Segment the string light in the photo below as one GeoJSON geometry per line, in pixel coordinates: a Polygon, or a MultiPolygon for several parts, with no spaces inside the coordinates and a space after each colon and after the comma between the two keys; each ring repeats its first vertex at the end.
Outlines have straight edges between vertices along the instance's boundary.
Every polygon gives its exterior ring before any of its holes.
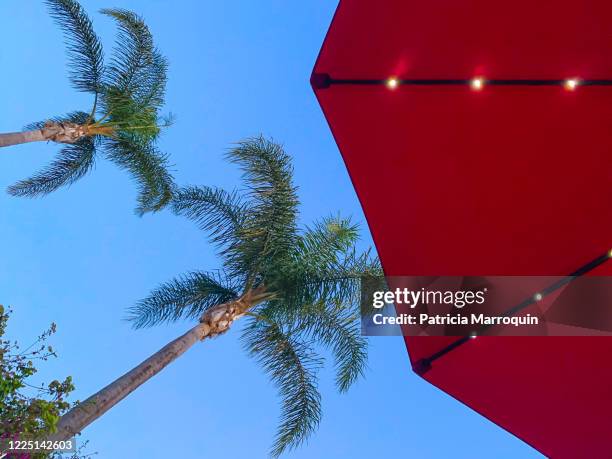
{"type": "MultiPolygon", "coordinates": [[[[463,345],[473,337],[475,333],[470,333],[470,335],[462,337],[451,343],[427,357],[421,359],[417,362],[419,366],[414,370],[421,375],[432,369],[432,363],[452,351],[463,345]]],[[[607,262],[612,256],[612,248],[609,251],[592,260],[579,268],[568,276],[568,281],[570,282],[574,279],[587,273],[607,262]]],[[[512,308],[506,313],[516,314],[521,310],[530,305],[530,301],[524,301],[517,307],[512,308]]],[[[545,290],[549,294],[567,284],[568,282],[557,282],[545,290]]],[[[532,298],[539,302],[543,297],[541,293],[538,293],[532,298]]]]}
{"type": "Polygon", "coordinates": [[[358,85],[371,86],[384,85],[389,89],[393,90],[401,86],[467,86],[476,91],[480,91],[486,86],[557,86],[569,91],[574,91],[580,86],[612,86],[612,79],[581,79],[577,77],[562,79],[545,79],[523,78],[514,79],[494,78],[485,78],[481,76],[466,79],[462,78],[405,78],[391,77],[384,79],[338,78],[332,78],[328,73],[314,73],[311,78],[311,83],[315,89],[323,89],[338,85],[358,85]]]}
{"type": "Polygon", "coordinates": [[[392,90],[396,89],[399,83],[397,79],[392,77],[393,78],[389,78],[386,82],[386,86],[390,89],[392,90]]]}
{"type": "MultiPolygon", "coordinates": [[[[428,356],[420,359],[413,366],[414,371],[419,375],[423,375],[431,369],[433,362],[448,354],[477,336],[475,330],[468,335],[461,337],[428,356]]],[[[543,292],[547,295],[555,291],[579,277],[584,275],[602,265],[612,259],[612,248],[608,251],[580,267],[571,273],[562,281],[557,281],[546,288],[543,292]]],[[[536,302],[542,300],[544,295],[541,293],[536,293],[530,300],[528,299],[509,309],[503,314],[506,316],[513,316],[532,304],[535,299],[536,302]]],[[[481,331],[486,329],[491,327],[484,327],[481,331]]]]}
{"type": "Polygon", "coordinates": [[[483,89],[485,81],[482,77],[475,77],[477,78],[473,78],[470,82],[470,85],[473,90],[479,91],[483,89]]]}
{"type": "Polygon", "coordinates": [[[564,85],[565,89],[571,91],[575,90],[578,86],[579,84],[579,80],[575,78],[573,78],[565,80],[564,85]]]}

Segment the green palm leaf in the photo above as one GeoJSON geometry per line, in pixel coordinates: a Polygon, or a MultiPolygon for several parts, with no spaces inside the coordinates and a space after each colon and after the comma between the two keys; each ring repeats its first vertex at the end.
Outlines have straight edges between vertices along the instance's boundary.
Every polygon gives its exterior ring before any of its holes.
{"type": "Polygon", "coordinates": [[[116,164],[130,172],[139,188],[137,213],[141,215],[144,213],[158,211],[170,202],[174,188],[173,178],[169,171],[167,156],[160,153],[154,145],[163,127],[169,124],[169,119],[160,118],[158,111],[164,102],[167,68],[167,61],[155,47],[152,35],[143,20],[133,12],[121,9],[102,9],[102,13],[113,18],[117,23],[119,31],[110,65],[108,67],[105,88],[101,98],[101,107],[109,118],[108,125],[112,127],[114,135],[104,141],[107,156],[116,164]]]}
{"type": "Polygon", "coordinates": [[[77,1],[73,0],[46,0],[52,16],[64,31],[65,38],[67,43],[70,67],[70,78],[73,85],[77,90],[96,94],[100,92],[104,73],[102,45],[94,31],[91,21],[77,1]]]}
{"type": "Polygon", "coordinates": [[[311,227],[306,227],[306,229],[299,239],[297,244],[298,248],[297,260],[304,270],[311,270],[315,272],[334,266],[337,264],[341,255],[352,248],[359,238],[358,226],[352,223],[350,219],[330,216],[317,222],[311,227]]]}
{"type": "Polygon", "coordinates": [[[177,321],[182,318],[199,318],[209,307],[235,299],[238,295],[234,285],[223,276],[218,273],[193,272],[163,284],[129,310],[129,319],[137,329],[165,322],[177,321]]]}
{"type": "Polygon", "coordinates": [[[84,138],[76,143],[64,146],[57,155],[57,158],[44,169],[32,177],[18,182],[7,188],[8,193],[14,196],[24,196],[31,197],[42,196],[52,192],[63,186],[72,184],[85,175],[93,168],[95,161],[95,141],[91,138],[84,138]]]}
{"type": "Polygon", "coordinates": [[[361,332],[359,308],[347,306],[339,301],[331,304],[319,303],[304,306],[300,314],[296,315],[297,329],[302,333],[313,338],[319,343],[331,349],[335,358],[336,376],[336,384],[340,392],[346,392],[355,381],[365,373],[367,359],[367,343],[361,332]]]}
{"type": "Polygon", "coordinates": [[[212,187],[186,187],[175,192],[172,204],[172,208],[175,214],[183,216],[197,223],[200,228],[209,234],[212,242],[222,249],[222,254],[236,244],[240,239],[245,217],[245,206],[236,191],[228,193],[224,190],[212,187]]]}
{"type": "Polygon", "coordinates": [[[122,134],[107,140],[104,144],[107,157],[120,167],[128,171],[138,186],[138,206],[136,210],[137,214],[141,215],[147,212],[153,212],[161,210],[172,198],[174,187],[173,177],[168,170],[168,157],[158,152],[154,145],[137,135],[122,134]]]}
{"type": "MultiPolygon", "coordinates": [[[[58,154],[56,159],[44,169],[32,177],[18,182],[7,189],[8,193],[14,196],[20,196],[35,197],[45,195],[54,191],[63,186],[72,184],[88,173],[95,165],[96,141],[95,137],[86,137],[74,144],[69,144],[63,147],[58,154]]],[[[83,112],[74,112],[67,115],[53,118],[52,121],[63,122],[84,123],[89,115],[83,112]]],[[[41,129],[46,122],[37,122],[30,125],[25,129],[41,129]]]]}
{"type": "Polygon", "coordinates": [[[242,238],[237,245],[235,250],[230,253],[228,260],[233,272],[241,272],[251,276],[264,275],[272,270],[282,260],[287,258],[293,249],[297,235],[296,225],[298,198],[292,181],[293,171],[290,159],[281,146],[262,137],[256,137],[238,143],[237,147],[228,152],[228,159],[239,166],[243,173],[243,178],[248,186],[249,208],[243,225],[242,238]]]}
{"type": "Polygon", "coordinates": [[[245,328],[242,339],[247,350],[261,365],[277,386],[282,400],[281,420],[271,454],[276,458],[285,451],[296,447],[303,443],[317,427],[321,418],[321,403],[317,385],[316,373],[322,364],[322,359],[317,357],[307,343],[300,341],[296,335],[289,330],[284,330],[281,323],[276,322],[272,317],[260,319],[255,319],[245,328]]]}
{"type": "Polygon", "coordinates": [[[139,108],[151,108],[158,109],[163,105],[165,92],[167,68],[167,61],[155,47],[152,35],[142,18],[130,11],[122,9],[102,9],[102,13],[115,19],[118,25],[119,32],[111,63],[108,70],[108,85],[116,89],[120,94],[132,98],[139,108]]]}
{"type": "Polygon", "coordinates": [[[337,217],[327,217],[309,227],[302,233],[297,241],[292,260],[279,271],[280,275],[269,281],[271,287],[279,289],[282,293],[282,301],[278,307],[297,311],[304,305],[337,301],[347,304],[359,304],[363,276],[382,277],[382,270],[377,258],[371,258],[368,252],[357,254],[354,247],[358,237],[357,228],[350,220],[337,217]]]}

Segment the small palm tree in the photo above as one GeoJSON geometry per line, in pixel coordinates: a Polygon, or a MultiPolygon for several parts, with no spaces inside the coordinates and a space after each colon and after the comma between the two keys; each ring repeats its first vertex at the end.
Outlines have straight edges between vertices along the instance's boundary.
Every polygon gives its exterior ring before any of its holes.
{"type": "Polygon", "coordinates": [[[169,117],[162,117],[159,112],[164,102],[167,67],[166,60],[155,47],[149,30],[141,18],[129,11],[118,9],[103,9],[102,13],[114,19],[118,25],[118,37],[111,61],[105,67],[102,46],[84,9],[74,0],[45,0],[52,15],[63,30],[67,41],[71,82],[75,90],[93,94],[93,106],[87,112],[78,111],[27,126],[24,132],[0,134],[0,148],[39,140],[65,144],[51,164],[31,178],[19,182],[8,188],[9,193],[16,196],[41,196],[73,183],[92,170],[99,150],[107,158],[131,174],[139,186],[139,213],[158,210],[169,202],[173,186],[172,178],[167,169],[167,158],[157,150],[156,145],[161,129],[170,123],[169,117]]]}
{"type": "Polygon", "coordinates": [[[193,220],[209,235],[223,259],[223,270],[216,272],[192,272],[162,285],[131,309],[130,317],[137,328],[183,319],[200,320],[193,328],[129,372],[76,407],[60,419],[54,440],[66,439],[79,432],[196,343],[225,333],[237,319],[245,317],[242,338],[246,351],[258,361],[278,387],[283,402],[280,425],[272,451],[273,457],[302,443],[316,428],[321,418],[320,395],[317,388],[316,372],[323,362],[316,352],[317,344],[329,347],[335,358],[336,382],[339,390],[344,393],[363,373],[367,357],[365,337],[361,336],[359,320],[361,283],[363,276],[378,276],[381,272],[378,260],[367,252],[359,254],[354,250],[359,231],[348,219],[328,217],[300,232],[296,226],[298,199],[292,181],[293,170],[289,158],[280,146],[262,138],[254,138],[240,143],[228,153],[229,159],[240,166],[247,186],[246,200],[238,193],[207,187],[187,187],[176,192],[172,205],[174,212],[193,220]]]}

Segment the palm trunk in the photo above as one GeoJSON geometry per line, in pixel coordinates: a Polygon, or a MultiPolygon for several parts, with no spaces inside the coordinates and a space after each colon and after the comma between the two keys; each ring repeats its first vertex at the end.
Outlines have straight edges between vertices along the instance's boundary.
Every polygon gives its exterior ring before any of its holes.
{"type": "Polygon", "coordinates": [[[43,134],[42,130],[33,130],[31,131],[27,131],[15,133],[10,133],[0,134],[0,147],[4,147],[22,144],[31,142],[44,141],[46,140],[43,134]]]}
{"type": "Polygon", "coordinates": [[[75,407],[61,417],[57,425],[57,432],[47,439],[54,441],[61,441],[70,439],[109,410],[115,405],[184,353],[197,342],[207,337],[210,332],[210,327],[204,323],[199,323],[185,334],[170,343],[144,361],[139,365],[75,407]]]}
{"type": "Polygon", "coordinates": [[[66,143],[71,144],[76,142],[89,134],[87,125],[81,125],[70,122],[55,122],[49,121],[40,129],[33,130],[15,133],[8,133],[0,134],[0,148],[32,142],[45,141],[51,141],[59,143],[66,143]]]}
{"type": "Polygon", "coordinates": [[[249,292],[235,301],[217,305],[207,310],[202,317],[199,324],[182,336],[171,342],[139,365],[63,415],[58,422],[56,433],[48,437],[47,440],[58,441],[63,441],[73,437],[152,377],[158,373],[193,346],[196,342],[225,333],[236,319],[240,318],[249,309],[266,296],[256,289],[249,292]]]}

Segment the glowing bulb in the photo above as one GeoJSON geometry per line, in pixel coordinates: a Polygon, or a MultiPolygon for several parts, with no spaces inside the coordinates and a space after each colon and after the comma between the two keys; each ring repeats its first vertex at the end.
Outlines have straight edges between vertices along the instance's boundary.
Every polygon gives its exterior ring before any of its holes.
{"type": "Polygon", "coordinates": [[[608,252],[608,257],[611,258],[612,258],[612,250],[611,248],[608,252]]]}
{"type": "Polygon", "coordinates": [[[480,77],[475,77],[477,78],[473,78],[470,82],[470,85],[472,89],[478,91],[483,89],[485,83],[484,79],[480,77]]]}
{"type": "Polygon", "coordinates": [[[390,89],[396,89],[399,83],[397,79],[395,78],[389,78],[386,83],[386,86],[390,89]]]}
{"type": "Polygon", "coordinates": [[[542,294],[538,293],[537,292],[534,296],[534,300],[539,302],[540,301],[541,301],[543,297],[542,298],[542,294]]]}
{"type": "Polygon", "coordinates": [[[470,332],[470,339],[475,339],[477,338],[477,334],[476,332],[472,332],[471,334],[470,332]]]}
{"type": "Polygon", "coordinates": [[[579,84],[579,80],[575,78],[573,78],[565,80],[564,85],[565,89],[572,91],[576,89],[577,88],[579,84]]]}

